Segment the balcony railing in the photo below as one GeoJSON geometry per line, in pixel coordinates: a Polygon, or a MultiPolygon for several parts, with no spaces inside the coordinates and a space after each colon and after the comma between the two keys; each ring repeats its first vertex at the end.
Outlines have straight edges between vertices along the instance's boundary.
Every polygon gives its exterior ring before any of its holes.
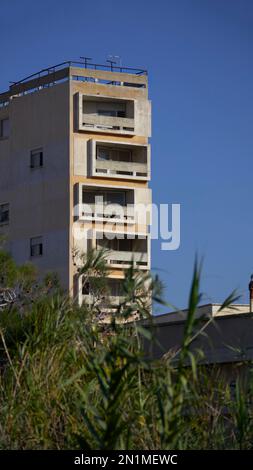
{"type": "Polygon", "coordinates": [[[150,165],[150,146],[146,145],[131,143],[132,144],[112,141],[103,141],[94,139],[90,139],[88,143],[88,154],[89,156],[87,168],[87,173],[92,177],[102,177],[122,179],[137,179],[147,181],[150,179],[151,170],[150,165]]]}
{"type": "Polygon", "coordinates": [[[91,220],[96,219],[107,220],[112,220],[112,222],[122,221],[127,222],[134,222],[135,216],[134,211],[134,207],[131,205],[125,206],[121,206],[117,204],[108,204],[85,204],[81,205],[80,219],[91,220]]]}
{"type": "MultiPolygon", "coordinates": [[[[98,302],[100,306],[104,305],[108,308],[117,306],[124,302],[125,298],[124,296],[120,296],[108,295],[110,296],[105,296],[105,298],[100,299],[98,302]]],[[[88,295],[82,295],[83,300],[88,304],[92,304],[93,303],[95,299],[94,298],[91,294],[86,294],[88,295]]]]}
{"type": "Polygon", "coordinates": [[[108,132],[111,131],[116,131],[121,133],[130,134],[134,134],[134,128],[135,126],[134,119],[130,118],[112,116],[94,115],[87,113],[82,113],[82,127],[92,128],[94,130],[104,130],[108,132]]]}
{"type": "Polygon", "coordinates": [[[147,163],[125,162],[110,160],[105,161],[97,160],[95,162],[95,169],[97,174],[102,173],[100,174],[112,175],[116,175],[136,177],[142,177],[146,179],[148,175],[148,168],[147,163]]]}
{"type": "Polygon", "coordinates": [[[106,255],[108,264],[112,267],[117,267],[126,268],[130,266],[133,261],[133,263],[134,267],[142,269],[147,269],[148,267],[148,254],[144,252],[132,252],[112,250],[106,255]]]}

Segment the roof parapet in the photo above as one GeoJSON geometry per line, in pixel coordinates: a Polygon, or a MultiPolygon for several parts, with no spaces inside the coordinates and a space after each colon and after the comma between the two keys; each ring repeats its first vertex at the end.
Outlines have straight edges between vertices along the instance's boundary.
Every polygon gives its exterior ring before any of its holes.
{"type": "Polygon", "coordinates": [[[62,81],[69,80],[91,81],[98,84],[101,83],[111,85],[142,87],[146,87],[147,81],[147,70],[128,67],[99,64],[86,63],[75,61],[67,61],[48,68],[43,69],[16,82],[12,82],[7,92],[0,94],[0,106],[6,105],[11,97],[15,95],[19,95],[28,92],[38,91],[42,88],[52,86],[62,81]]]}

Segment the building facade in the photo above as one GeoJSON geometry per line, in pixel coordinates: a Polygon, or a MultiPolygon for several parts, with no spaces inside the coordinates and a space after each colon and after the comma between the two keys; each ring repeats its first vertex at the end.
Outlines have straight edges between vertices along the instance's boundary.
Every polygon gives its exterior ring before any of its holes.
{"type": "MultiPolygon", "coordinates": [[[[190,351],[197,359],[198,364],[204,366],[209,370],[215,367],[231,385],[234,385],[237,377],[241,377],[244,381],[252,371],[253,349],[253,315],[250,311],[249,304],[233,304],[224,308],[219,304],[208,304],[197,307],[194,318],[198,319],[198,323],[192,332],[192,340],[190,343],[190,351]]],[[[167,358],[171,360],[172,364],[177,367],[179,355],[183,340],[188,310],[182,310],[152,317],[152,324],[148,320],[144,321],[144,325],[152,331],[153,340],[144,340],[145,351],[150,359],[155,360],[167,358]]],[[[190,365],[190,361],[187,359],[186,364],[190,365]]]]}
{"type": "Polygon", "coordinates": [[[36,265],[40,273],[57,272],[64,288],[71,293],[77,292],[80,304],[88,294],[77,280],[77,265],[73,253],[77,250],[86,252],[90,249],[107,248],[108,275],[110,279],[111,296],[116,303],[120,292],[120,283],[126,268],[133,262],[136,267],[146,271],[150,269],[150,251],[149,220],[137,218],[136,207],[141,204],[145,209],[151,202],[151,190],[147,187],[151,176],[150,165],[151,106],[148,97],[147,72],[130,69],[105,70],[96,66],[85,67],[80,63],[65,63],[40,72],[10,86],[7,92],[0,94],[0,234],[5,237],[7,246],[17,263],[21,264],[30,261],[36,265]]]}

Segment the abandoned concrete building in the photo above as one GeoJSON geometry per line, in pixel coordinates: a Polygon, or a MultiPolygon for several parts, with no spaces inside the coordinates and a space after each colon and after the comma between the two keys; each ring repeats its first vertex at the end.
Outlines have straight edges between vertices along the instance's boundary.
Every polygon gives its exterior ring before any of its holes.
{"type": "Polygon", "coordinates": [[[120,67],[113,68],[80,62],[66,62],[37,73],[12,84],[6,92],[0,94],[0,234],[6,237],[8,248],[18,264],[29,261],[35,264],[41,273],[57,272],[64,288],[71,293],[77,292],[80,304],[89,294],[89,289],[83,287],[80,279],[76,274],[76,264],[72,253],[77,249],[86,252],[91,247],[97,249],[109,247],[107,258],[110,282],[110,298],[113,305],[118,303],[121,291],[120,286],[126,268],[133,262],[136,267],[146,271],[150,270],[150,243],[148,223],[138,224],[135,215],[135,205],[140,204],[148,205],[151,201],[151,191],[148,186],[150,175],[151,104],[148,98],[147,71],[120,67]],[[115,210],[116,206],[122,208],[115,225],[115,210]],[[101,206],[102,210],[96,210],[97,197],[101,206]],[[119,237],[107,236],[116,232],[119,237]],[[90,209],[89,213],[84,209],[87,205],[90,209]],[[109,204],[109,210],[103,210],[109,204]]]}

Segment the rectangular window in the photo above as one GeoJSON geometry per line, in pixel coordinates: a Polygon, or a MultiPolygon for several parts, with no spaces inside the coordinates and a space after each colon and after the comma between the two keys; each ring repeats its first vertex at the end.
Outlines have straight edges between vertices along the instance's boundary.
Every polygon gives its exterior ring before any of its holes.
{"type": "Polygon", "coordinates": [[[103,239],[97,240],[97,248],[101,247],[104,248],[108,248],[109,250],[118,251],[125,251],[132,252],[133,250],[133,240],[124,238],[125,239],[119,239],[115,238],[110,240],[104,237],[103,239]]]}
{"type": "Polygon", "coordinates": [[[122,296],[124,292],[123,289],[123,284],[122,280],[118,280],[114,279],[115,280],[108,279],[109,295],[112,296],[119,297],[117,296],[122,296]]]}
{"type": "Polygon", "coordinates": [[[134,240],[125,238],[126,239],[117,239],[118,244],[117,249],[117,250],[122,251],[127,251],[132,252],[133,250],[133,241],[134,240]]]}
{"type": "Polygon", "coordinates": [[[92,192],[90,192],[83,190],[83,198],[82,200],[83,204],[93,204],[95,203],[95,199],[96,193],[92,192]]]}
{"type": "Polygon", "coordinates": [[[89,295],[90,293],[90,286],[89,282],[85,282],[82,286],[82,295],[89,295]]]}
{"type": "Polygon", "coordinates": [[[126,117],[126,112],[124,110],[120,110],[118,111],[117,112],[117,117],[124,118],[126,117]]]}
{"type": "Polygon", "coordinates": [[[97,113],[99,116],[103,116],[116,117],[124,118],[126,117],[126,113],[125,110],[98,110],[97,113]]]}
{"type": "Polygon", "coordinates": [[[119,161],[126,162],[132,162],[132,154],[131,150],[125,150],[119,149],[118,157],[119,161]]]}
{"type": "Polygon", "coordinates": [[[126,204],[126,193],[124,192],[118,192],[114,191],[116,192],[111,192],[105,193],[106,201],[107,204],[118,204],[122,206],[125,206],[126,204]]]}
{"type": "Polygon", "coordinates": [[[42,237],[35,237],[30,239],[30,256],[33,257],[38,257],[43,255],[43,241],[42,237]]]}
{"type": "Polygon", "coordinates": [[[108,161],[110,158],[110,150],[111,149],[107,148],[98,147],[97,152],[97,160],[102,161],[108,161]]]}
{"type": "Polygon", "coordinates": [[[116,115],[116,111],[112,110],[98,110],[97,113],[100,116],[104,116],[115,117],[116,115]]]}
{"type": "Polygon", "coordinates": [[[39,168],[43,167],[43,150],[41,149],[35,149],[37,150],[32,150],[30,154],[30,165],[31,169],[39,168]]]}
{"type": "Polygon", "coordinates": [[[132,151],[128,149],[119,148],[99,147],[97,149],[97,154],[96,156],[97,160],[102,161],[109,161],[107,160],[116,161],[127,162],[131,163],[132,161],[132,151]]]}
{"type": "Polygon", "coordinates": [[[0,207],[0,224],[4,224],[9,222],[9,204],[5,203],[7,204],[1,204],[0,207]]]}
{"type": "Polygon", "coordinates": [[[83,198],[82,200],[83,204],[94,204],[98,201],[97,200],[98,197],[102,197],[103,199],[104,204],[118,204],[122,206],[126,206],[126,192],[122,191],[121,192],[117,191],[101,191],[97,190],[96,192],[90,192],[86,190],[83,190],[83,198]]]}
{"type": "Polygon", "coordinates": [[[1,139],[8,138],[9,136],[9,119],[7,118],[5,119],[0,120],[0,137],[1,139]]]}

